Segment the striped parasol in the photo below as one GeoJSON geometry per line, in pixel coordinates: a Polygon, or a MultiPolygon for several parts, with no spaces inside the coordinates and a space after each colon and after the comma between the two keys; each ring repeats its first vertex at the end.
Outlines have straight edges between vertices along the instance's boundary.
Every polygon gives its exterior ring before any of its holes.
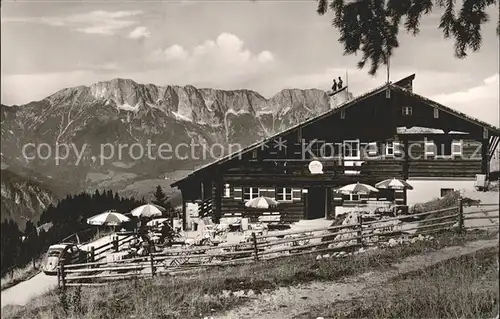
{"type": "Polygon", "coordinates": [[[407,189],[412,190],[413,188],[410,184],[403,180],[402,180],[394,178],[390,179],[387,179],[377,183],[375,187],[382,189],[396,189],[400,190],[407,189]]]}
{"type": "Polygon", "coordinates": [[[94,216],[87,219],[87,224],[92,225],[98,225],[117,226],[125,222],[128,222],[130,219],[124,215],[116,211],[112,210],[109,210],[105,212],[94,216]]]}
{"type": "Polygon", "coordinates": [[[260,196],[262,197],[257,197],[247,201],[245,204],[246,207],[259,208],[269,208],[270,206],[274,206],[278,205],[278,203],[275,199],[268,197],[260,196]]]}
{"type": "Polygon", "coordinates": [[[373,186],[357,182],[358,183],[346,185],[338,189],[337,191],[344,194],[368,194],[372,192],[379,192],[379,190],[374,187],[373,186]]]}
{"type": "Polygon", "coordinates": [[[149,218],[154,217],[158,217],[162,216],[162,215],[165,210],[166,209],[162,207],[154,204],[147,204],[138,207],[132,210],[131,213],[133,216],[140,217],[144,217],[149,218]]]}

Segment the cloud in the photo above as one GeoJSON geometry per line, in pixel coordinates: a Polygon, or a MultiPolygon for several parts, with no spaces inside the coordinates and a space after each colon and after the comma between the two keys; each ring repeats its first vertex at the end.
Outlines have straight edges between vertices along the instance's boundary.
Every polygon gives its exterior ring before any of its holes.
{"type": "Polygon", "coordinates": [[[484,121],[492,124],[498,126],[500,121],[499,116],[499,74],[497,73],[485,79],[479,84],[468,89],[446,94],[439,94],[429,97],[432,99],[442,104],[458,110],[484,121]]]}
{"type": "Polygon", "coordinates": [[[244,42],[235,35],[227,33],[223,33],[218,36],[216,40],[207,40],[202,44],[196,46],[190,50],[186,50],[182,45],[175,44],[163,50],[155,50],[152,55],[152,60],[156,62],[170,62],[174,60],[186,60],[186,62],[194,64],[199,63],[204,63],[209,62],[236,66],[251,63],[265,63],[273,61],[274,57],[272,53],[268,51],[263,51],[256,55],[244,48],[244,42]]]}
{"type": "Polygon", "coordinates": [[[128,36],[130,38],[135,39],[139,40],[137,39],[149,38],[151,35],[151,33],[147,27],[143,26],[139,26],[132,30],[128,36]]]}
{"type": "Polygon", "coordinates": [[[267,51],[262,51],[258,56],[258,61],[261,62],[265,63],[266,62],[270,62],[274,60],[274,56],[271,52],[267,51]]]}
{"type": "Polygon", "coordinates": [[[274,54],[266,50],[255,53],[246,48],[243,40],[233,34],[227,33],[222,33],[214,40],[207,40],[190,48],[186,48],[178,44],[172,45],[165,49],[158,49],[151,53],[149,60],[154,66],[154,68],[165,68],[169,75],[177,74],[176,82],[205,85],[212,83],[216,86],[228,86],[233,87],[246,81],[250,78],[266,73],[271,69],[275,60],[274,54]]]}
{"type": "Polygon", "coordinates": [[[184,50],[184,48],[178,45],[172,45],[172,46],[168,48],[163,52],[165,60],[165,61],[180,60],[184,60],[188,57],[188,53],[184,50]]]}
{"type": "Polygon", "coordinates": [[[139,22],[131,18],[139,15],[143,13],[142,11],[106,11],[98,10],[86,13],[69,15],[67,16],[41,17],[20,17],[6,18],[4,22],[18,22],[37,23],[60,27],[68,27],[76,31],[90,34],[113,35],[122,29],[130,27],[138,23],[139,22]]]}

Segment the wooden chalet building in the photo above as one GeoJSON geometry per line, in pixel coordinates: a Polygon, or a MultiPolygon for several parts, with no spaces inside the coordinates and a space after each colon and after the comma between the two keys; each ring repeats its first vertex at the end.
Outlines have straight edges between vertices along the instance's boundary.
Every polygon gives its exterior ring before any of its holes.
{"type": "MultiPolygon", "coordinates": [[[[210,215],[216,221],[221,217],[238,215],[255,219],[259,215],[266,214],[271,221],[274,215],[284,222],[333,216],[337,206],[377,199],[337,194],[334,190],[338,187],[357,182],[373,185],[383,179],[396,178],[407,180],[415,189],[410,191],[391,192],[397,202],[404,204],[414,204],[442,196],[446,191],[474,187],[477,173],[488,177],[489,160],[499,142],[499,129],[490,125],[414,93],[413,88],[414,74],[394,83],[388,83],[317,116],[194,171],[186,177],[172,184],[182,192],[184,217],[184,225],[186,221],[186,202],[198,202],[201,215],[210,215]],[[247,208],[244,202],[258,196],[268,196],[280,201],[278,206],[267,210],[247,208]]],[[[378,196],[391,197],[388,193],[381,192],[378,196]]]]}

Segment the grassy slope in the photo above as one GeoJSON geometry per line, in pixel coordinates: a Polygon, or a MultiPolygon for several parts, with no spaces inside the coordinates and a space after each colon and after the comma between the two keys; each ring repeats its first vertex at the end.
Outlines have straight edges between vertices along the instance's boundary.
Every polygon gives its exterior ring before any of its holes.
{"type": "Polygon", "coordinates": [[[401,275],[393,279],[382,287],[375,287],[363,297],[346,301],[339,302],[325,308],[316,308],[307,315],[314,318],[316,314],[329,318],[372,318],[376,319],[407,318],[494,318],[499,314],[498,277],[498,247],[481,250],[469,255],[462,256],[444,261],[430,267],[401,275]]]}
{"type": "Polygon", "coordinates": [[[409,246],[402,246],[387,250],[374,251],[373,253],[349,256],[341,260],[333,258],[318,262],[314,260],[315,255],[289,257],[261,263],[206,271],[187,277],[161,277],[155,280],[131,281],[115,284],[104,288],[82,289],[70,289],[64,294],[53,292],[31,302],[27,307],[5,308],[1,310],[7,317],[26,318],[121,318],[125,317],[144,318],[197,318],[234,307],[245,300],[232,294],[224,296],[223,291],[238,291],[251,289],[257,294],[264,290],[272,290],[278,287],[314,281],[329,281],[375,269],[385,268],[403,258],[428,252],[447,246],[462,244],[467,241],[493,237],[485,232],[475,232],[460,236],[450,232],[436,236],[437,240],[429,242],[418,242],[409,246]]]}

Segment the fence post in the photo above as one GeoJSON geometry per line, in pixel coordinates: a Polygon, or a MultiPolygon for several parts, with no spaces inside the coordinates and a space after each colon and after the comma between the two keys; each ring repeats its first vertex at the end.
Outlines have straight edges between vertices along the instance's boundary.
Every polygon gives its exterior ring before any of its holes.
{"type": "Polygon", "coordinates": [[[255,261],[258,261],[259,260],[258,255],[258,253],[257,240],[255,232],[252,232],[252,237],[254,249],[255,259],[255,261]]]}
{"type": "Polygon", "coordinates": [[[154,259],[154,257],[152,253],[150,253],[150,262],[152,277],[156,276],[155,275],[154,259]]]}
{"type": "Polygon", "coordinates": [[[62,288],[65,289],[66,283],[64,267],[64,263],[62,261],[60,264],[60,268],[61,284],[62,288]]]}
{"type": "Polygon", "coordinates": [[[463,208],[463,204],[462,197],[459,197],[458,200],[458,225],[459,233],[462,233],[464,230],[464,221],[463,208]]]}
{"type": "Polygon", "coordinates": [[[119,247],[118,244],[118,236],[115,236],[113,239],[113,245],[115,252],[118,252],[119,247]]]}
{"type": "Polygon", "coordinates": [[[363,246],[363,234],[362,229],[363,231],[362,222],[362,216],[360,213],[358,216],[357,222],[358,220],[358,227],[359,229],[357,233],[357,243],[362,246],[363,246]]]}
{"type": "Polygon", "coordinates": [[[36,270],[35,258],[33,255],[32,260],[33,268],[36,270]]]}
{"type": "Polygon", "coordinates": [[[60,267],[57,267],[57,276],[58,288],[62,287],[61,286],[61,271],[60,267]]]}
{"type": "Polygon", "coordinates": [[[96,247],[92,246],[90,248],[90,262],[95,262],[95,248],[96,247]]]}

